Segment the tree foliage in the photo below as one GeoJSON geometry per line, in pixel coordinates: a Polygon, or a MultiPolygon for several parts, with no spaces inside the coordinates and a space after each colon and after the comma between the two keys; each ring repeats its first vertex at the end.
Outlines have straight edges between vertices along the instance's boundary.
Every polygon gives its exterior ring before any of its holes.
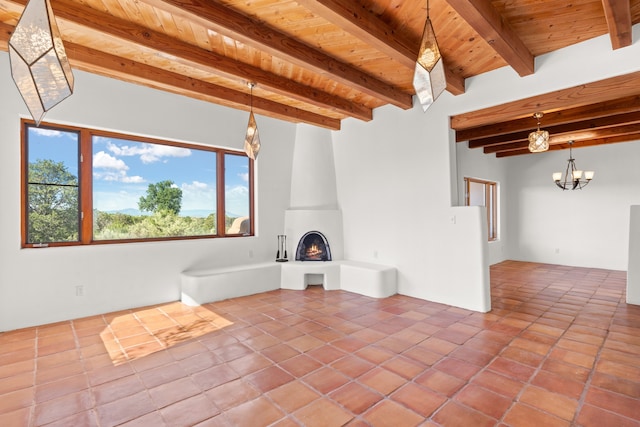
{"type": "Polygon", "coordinates": [[[176,215],[180,212],[182,199],[182,190],[174,185],[173,181],[166,180],[153,184],[149,184],[146,195],[141,197],[138,204],[139,210],[156,213],[162,211],[170,212],[176,215]]]}
{"type": "Polygon", "coordinates": [[[76,176],[69,172],[63,162],[57,162],[47,159],[28,164],[28,231],[27,242],[32,243],[78,241],[79,217],[78,194],[78,181],[76,176]]]}
{"type": "Polygon", "coordinates": [[[161,210],[147,216],[137,216],[118,213],[109,213],[98,211],[94,212],[94,218],[98,218],[94,226],[94,239],[101,240],[134,239],[191,236],[208,235],[216,235],[216,216],[214,212],[205,218],[195,217],[181,217],[167,210],[161,210]]]}

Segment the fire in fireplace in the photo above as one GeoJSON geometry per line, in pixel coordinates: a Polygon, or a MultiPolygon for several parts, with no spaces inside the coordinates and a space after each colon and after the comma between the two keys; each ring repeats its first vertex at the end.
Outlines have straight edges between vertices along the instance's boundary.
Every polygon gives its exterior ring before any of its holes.
{"type": "Polygon", "coordinates": [[[297,247],[295,261],[331,261],[331,254],[328,242],[325,236],[321,233],[317,231],[310,231],[303,235],[299,242],[297,247]]]}

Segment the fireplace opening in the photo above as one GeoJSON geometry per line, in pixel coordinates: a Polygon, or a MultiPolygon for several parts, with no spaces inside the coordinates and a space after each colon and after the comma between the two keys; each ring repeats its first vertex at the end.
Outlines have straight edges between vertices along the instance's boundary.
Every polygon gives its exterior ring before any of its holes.
{"type": "Polygon", "coordinates": [[[298,244],[295,259],[297,261],[331,261],[331,254],[329,245],[324,235],[317,231],[311,231],[303,235],[298,244]]]}

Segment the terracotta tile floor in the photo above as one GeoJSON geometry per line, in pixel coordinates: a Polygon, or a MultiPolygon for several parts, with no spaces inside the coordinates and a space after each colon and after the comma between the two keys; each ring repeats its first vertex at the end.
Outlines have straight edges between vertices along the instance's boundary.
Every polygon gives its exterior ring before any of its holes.
{"type": "Polygon", "coordinates": [[[303,291],[280,290],[191,308],[172,303],[13,331],[0,334],[0,426],[300,426],[494,426],[640,426],[640,307],[624,303],[626,273],[622,272],[507,261],[491,268],[493,311],[483,314],[402,296],[378,300],[341,291],[325,291],[318,285],[303,291]]]}

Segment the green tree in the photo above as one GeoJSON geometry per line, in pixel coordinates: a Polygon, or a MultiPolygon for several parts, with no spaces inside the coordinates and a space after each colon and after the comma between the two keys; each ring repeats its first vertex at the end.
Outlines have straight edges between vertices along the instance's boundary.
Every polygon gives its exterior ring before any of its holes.
{"type": "Polygon", "coordinates": [[[58,242],[65,241],[78,241],[79,232],[78,178],[70,172],[63,162],[57,162],[47,159],[40,159],[33,163],[29,163],[28,170],[28,231],[27,242],[32,243],[58,242]]]}
{"type": "Polygon", "coordinates": [[[142,196],[139,201],[138,205],[140,210],[154,213],[162,211],[166,211],[171,212],[177,215],[181,211],[182,190],[174,185],[173,181],[167,180],[153,184],[149,184],[146,197],[142,196]]]}

